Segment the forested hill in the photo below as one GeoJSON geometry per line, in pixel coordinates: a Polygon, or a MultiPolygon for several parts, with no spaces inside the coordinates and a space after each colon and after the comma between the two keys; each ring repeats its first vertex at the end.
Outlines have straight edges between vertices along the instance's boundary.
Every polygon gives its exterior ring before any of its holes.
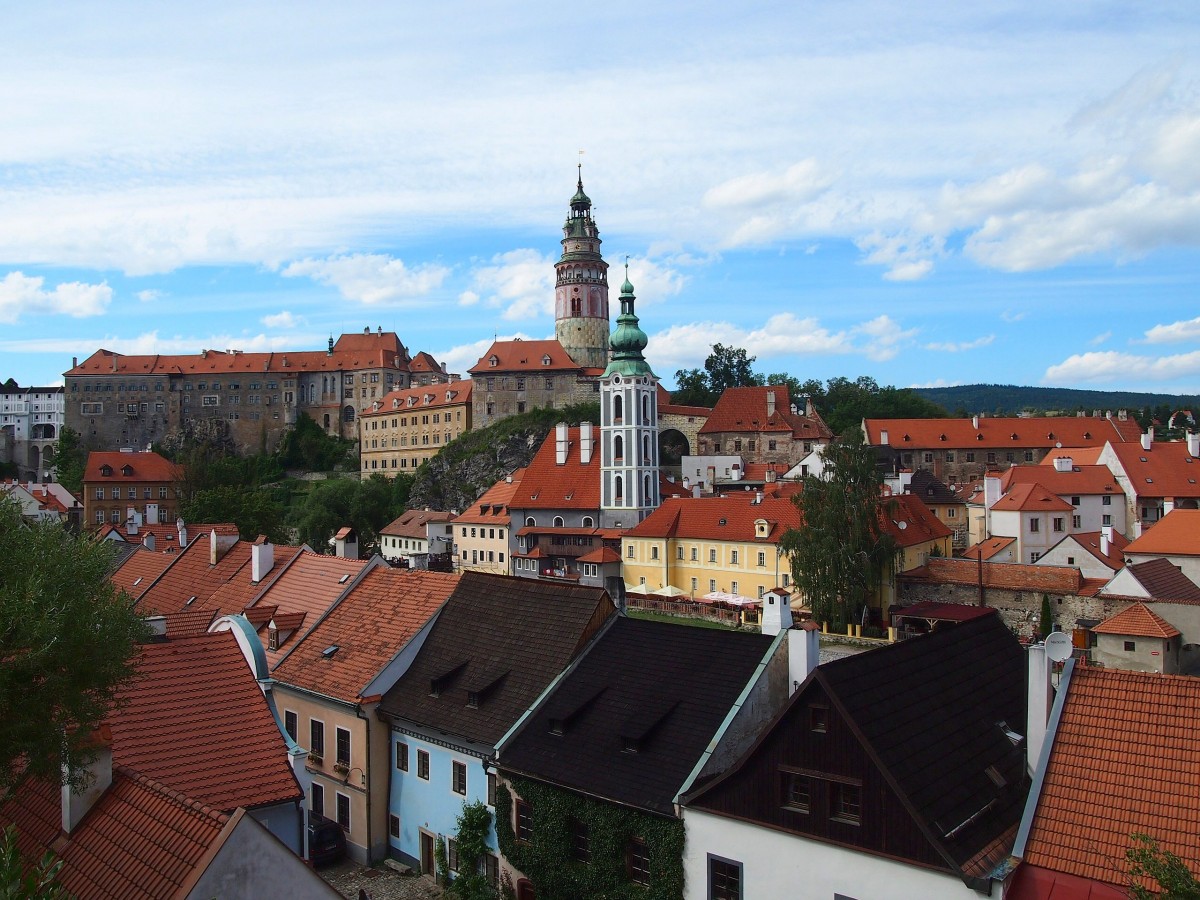
{"type": "Polygon", "coordinates": [[[1077,410],[1100,411],[1125,409],[1132,413],[1142,410],[1200,409],[1200,396],[1147,393],[1032,387],[990,384],[974,384],[945,387],[912,389],[915,393],[955,414],[985,413],[991,415],[1017,415],[1026,411],[1070,413],[1077,410]]]}

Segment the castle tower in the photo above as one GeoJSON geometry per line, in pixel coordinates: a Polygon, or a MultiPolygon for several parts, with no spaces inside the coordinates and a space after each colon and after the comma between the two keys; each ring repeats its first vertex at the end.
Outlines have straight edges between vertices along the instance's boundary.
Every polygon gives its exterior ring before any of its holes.
{"type": "Polygon", "coordinates": [[[570,202],[570,212],[564,226],[563,253],[556,265],[555,311],[557,340],[575,362],[584,367],[604,368],[608,360],[608,337],[609,323],[607,266],[600,253],[601,239],[591,212],[591,201],[583,191],[580,166],[577,190],[570,202]]]}
{"type": "Polygon", "coordinates": [[[657,379],[642,355],[648,340],[634,311],[635,298],[626,267],[626,278],[621,290],[619,315],[610,342],[612,357],[601,379],[601,524],[605,528],[632,527],[646,517],[659,503],[657,379]]]}

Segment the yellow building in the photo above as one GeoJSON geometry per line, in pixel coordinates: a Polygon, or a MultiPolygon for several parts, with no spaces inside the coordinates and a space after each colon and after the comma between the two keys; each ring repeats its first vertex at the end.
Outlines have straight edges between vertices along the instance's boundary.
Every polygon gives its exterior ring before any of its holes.
{"type": "Polygon", "coordinates": [[[447,444],[472,427],[471,399],[472,385],[468,379],[444,384],[434,384],[394,391],[384,396],[361,414],[359,420],[360,454],[363,476],[379,473],[393,478],[399,472],[412,472],[442,449],[447,444]]]}

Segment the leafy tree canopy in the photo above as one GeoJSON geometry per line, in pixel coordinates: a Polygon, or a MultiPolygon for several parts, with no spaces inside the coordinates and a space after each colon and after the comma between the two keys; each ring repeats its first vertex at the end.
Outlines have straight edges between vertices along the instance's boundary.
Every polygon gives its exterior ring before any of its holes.
{"type": "Polygon", "coordinates": [[[1132,836],[1133,846],[1126,850],[1126,858],[1130,865],[1130,895],[1137,900],[1200,900],[1200,882],[1181,858],[1171,852],[1161,849],[1154,839],[1144,834],[1136,833],[1132,836]],[[1143,878],[1153,879],[1161,890],[1152,890],[1142,883],[1143,878]]]}
{"type": "Polygon", "coordinates": [[[316,482],[297,510],[294,522],[300,540],[320,552],[324,552],[332,535],[341,527],[348,525],[358,531],[360,548],[369,552],[377,547],[379,531],[402,513],[412,482],[412,476],[399,476],[393,481],[375,473],[367,479],[337,478],[316,482]]]}
{"type": "Polygon", "coordinates": [[[107,717],[121,684],[132,675],[136,646],[150,635],[125,594],[117,592],[108,578],[113,552],[109,544],[74,537],[56,523],[23,524],[16,503],[0,501],[0,558],[11,563],[0,567],[0,681],[0,796],[12,789],[24,775],[57,779],[64,761],[71,781],[80,784],[89,754],[90,733],[107,717]]]}
{"type": "Polygon", "coordinates": [[[56,880],[63,863],[50,850],[34,865],[27,865],[18,850],[18,833],[15,825],[11,825],[0,834],[0,897],[4,900],[70,900],[71,895],[56,880]]]}
{"type": "Polygon", "coordinates": [[[75,496],[82,496],[82,481],[86,465],[87,452],[82,445],[79,433],[68,427],[63,427],[59,433],[56,460],[57,481],[75,496]]]}
{"type": "Polygon", "coordinates": [[[849,622],[856,622],[894,563],[897,550],[893,539],[880,529],[881,485],[872,449],[865,445],[860,431],[852,430],[823,450],[824,477],[806,476],[802,492],[794,498],[803,524],[784,533],[780,547],[790,558],[794,582],[818,622],[825,622],[839,631],[849,622]]]}

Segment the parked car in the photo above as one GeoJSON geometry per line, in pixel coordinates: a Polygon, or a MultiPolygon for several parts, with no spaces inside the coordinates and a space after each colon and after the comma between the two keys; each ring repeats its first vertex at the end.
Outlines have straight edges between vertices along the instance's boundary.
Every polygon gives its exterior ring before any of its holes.
{"type": "Polygon", "coordinates": [[[309,811],[308,838],[309,859],[315,868],[340,861],[346,855],[346,838],[344,830],[337,822],[329,819],[318,813],[309,811]]]}

